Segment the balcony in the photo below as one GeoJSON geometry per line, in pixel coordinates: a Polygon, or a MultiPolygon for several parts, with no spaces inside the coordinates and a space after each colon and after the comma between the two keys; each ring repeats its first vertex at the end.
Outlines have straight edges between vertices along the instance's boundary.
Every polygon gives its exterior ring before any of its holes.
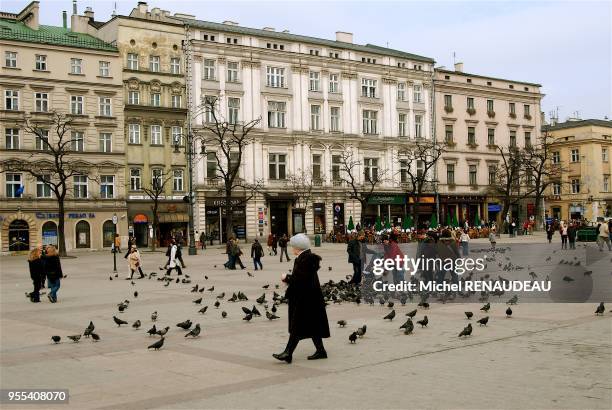
{"type": "Polygon", "coordinates": [[[495,118],[495,113],[496,115],[495,111],[492,110],[488,110],[487,113],[488,117],[491,118],[495,118]]]}
{"type": "Polygon", "coordinates": [[[220,180],[219,178],[207,178],[205,181],[206,186],[211,187],[215,187],[219,186],[220,180]]]}
{"type": "Polygon", "coordinates": [[[475,108],[467,108],[466,112],[471,116],[475,115],[476,111],[475,108]]]}
{"type": "Polygon", "coordinates": [[[452,106],[444,106],[444,111],[447,113],[452,113],[454,110],[452,106]]]}

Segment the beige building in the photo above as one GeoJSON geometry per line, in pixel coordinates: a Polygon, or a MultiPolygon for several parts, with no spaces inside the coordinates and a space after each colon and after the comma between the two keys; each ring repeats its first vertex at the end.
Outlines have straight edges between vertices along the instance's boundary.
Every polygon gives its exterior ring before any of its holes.
{"type": "MultiPolygon", "coordinates": [[[[52,160],[53,156],[46,154],[44,141],[24,131],[24,125],[27,118],[42,128],[49,127],[47,136],[50,146],[54,144],[57,134],[53,128],[53,111],[67,116],[73,121],[70,129],[72,153],[68,154],[69,161],[77,159],[92,170],[90,175],[74,176],[69,182],[70,190],[67,197],[65,235],[67,248],[100,249],[111,246],[113,235],[113,214],[119,221],[117,231],[124,236],[127,232],[127,211],[124,185],[125,175],[123,113],[123,97],[121,75],[121,61],[116,47],[97,38],[68,29],[65,15],[63,27],[46,26],[39,23],[39,3],[35,1],[18,13],[0,12],[0,90],[2,97],[0,104],[0,132],[2,136],[0,163],[14,159],[32,161],[52,160]]],[[[48,184],[33,179],[25,172],[1,172],[0,200],[1,252],[26,250],[38,244],[57,244],[57,219],[58,205],[48,184]]]]}
{"type": "Polygon", "coordinates": [[[612,199],[611,182],[612,168],[610,157],[612,150],[612,121],[606,120],[588,119],[586,120],[573,120],[544,127],[554,141],[551,147],[553,163],[561,164],[564,171],[561,180],[552,184],[546,198],[546,208],[547,216],[562,220],[575,219],[585,219],[589,221],[595,221],[600,217],[612,218],[612,199]]]}
{"type": "MultiPolygon", "coordinates": [[[[542,97],[539,84],[490,77],[463,72],[463,63],[457,63],[454,70],[436,69],[434,84],[435,94],[435,118],[436,138],[447,142],[448,148],[437,164],[439,201],[440,205],[440,222],[444,224],[450,214],[451,221],[456,216],[461,225],[467,220],[471,226],[477,216],[482,223],[501,219],[502,202],[491,192],[491,182],[495,177],[501,157],[498,148],[512,146],[523,147],[538,142],[541,124],[540,105],[542,97]]],[[[527,199],[525,204],[513,207],[511,217],[523,220],[534,209],[527,199]]]]}

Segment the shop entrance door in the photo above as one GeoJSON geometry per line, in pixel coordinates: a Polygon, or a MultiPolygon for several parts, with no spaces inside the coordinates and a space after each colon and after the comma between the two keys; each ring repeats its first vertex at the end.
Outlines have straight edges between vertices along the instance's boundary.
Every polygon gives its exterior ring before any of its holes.
{"type": "Polygon", "coordinates": [[[271,232],[279,237],[285,234],[289,234],[288,229],[288,219],[287,215],[288,211],[288,202],[280,201],[274,201],[270,203],[270,225],[271,232]]]}

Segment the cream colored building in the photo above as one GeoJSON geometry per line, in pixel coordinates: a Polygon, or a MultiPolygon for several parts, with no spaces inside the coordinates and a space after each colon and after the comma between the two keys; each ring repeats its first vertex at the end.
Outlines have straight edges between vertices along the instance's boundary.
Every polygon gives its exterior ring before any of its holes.
{"type": "MultiPolygon", "coordinates": [[[[53,27],[40,24],[39,2],[35,1],[18,13],[0,12],[0,90],[2,97],[0,104],[0,133],[2,137],[0,163],[15,158],[32,161],[49,160],[54,158],[41,152],[45,145],[23,129],[26,117],[39,124],[52,126],[51,120],[53,111],[72,117],[71,138],[75,141],[72,148],[75,152],[68,155],[91,166],[93,179],[74,177],[70,184],[70,190],[66,202],[66,218],[65,233],[67,249],[100,249],[111,246],[113,234],[112,216],[116,215],[119,222],[117,230],[120,235],[127,235],[127,211],[124,190],[125,175],[123,113],[123,97],[121,75],[121,61],[116,47],[97,38],[68,29],[65,15],[63,27],[53,27]]],[[[42,243],[57,243],[57,202],[45,183],[31,179],[25,172],[2,172],[0,195],[1,252],[24,250],[42,243]]],[[[54,130],[49,128],[49,141],[53,146],[54,130]]]]}
{"type": "Polygon", "coordinates": [[[612,121],[606,120],[589,119],[585,120],[573,120],[544,127],[554,141],[551,147],[553,163],[559,163],[564,171],[560,180],[552,184],[546,198],[546,206],[547,216],[562,220],[575,219],[584,219],[595,222],[599,217],[612,218],[612,190],[611,183],[612,167],[610,157],[612,153],[612,121]]]}
{"type": "MultiPolygon", "coordinates": [[[[454,70],[436,69],[434,84],[435,94],[436,138],[447,142],[448,146],[437,165],[441,223],[446,221],[449,214],[452,221],[455,215],[462,226],[466,218],[472,226],[477,215],[482,223],[501,219],[502,202],[491,191],[490,180],[495,177],[501,158],[498,148],[512,146],[522,147],[537,143],[542,125],[540,101],[543,97],[539,84],[483,76],[464,72],[462,63],[457,63],[454,70]]],[[[511,210],[513,218],[523,220],[534,207],[526,199],[523,204],[511,210]]]]}

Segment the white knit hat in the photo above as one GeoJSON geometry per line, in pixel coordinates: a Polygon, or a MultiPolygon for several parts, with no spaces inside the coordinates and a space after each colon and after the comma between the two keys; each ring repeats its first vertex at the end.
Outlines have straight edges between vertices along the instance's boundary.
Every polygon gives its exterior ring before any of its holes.
{"type": "Polygon", "coordinates": [[[289,242],[289,245],[293,247],[301,250],[305,250],[310,249],[310,241],[307,235],[306,235],[302,233],[292,236],[289,242]]]}

